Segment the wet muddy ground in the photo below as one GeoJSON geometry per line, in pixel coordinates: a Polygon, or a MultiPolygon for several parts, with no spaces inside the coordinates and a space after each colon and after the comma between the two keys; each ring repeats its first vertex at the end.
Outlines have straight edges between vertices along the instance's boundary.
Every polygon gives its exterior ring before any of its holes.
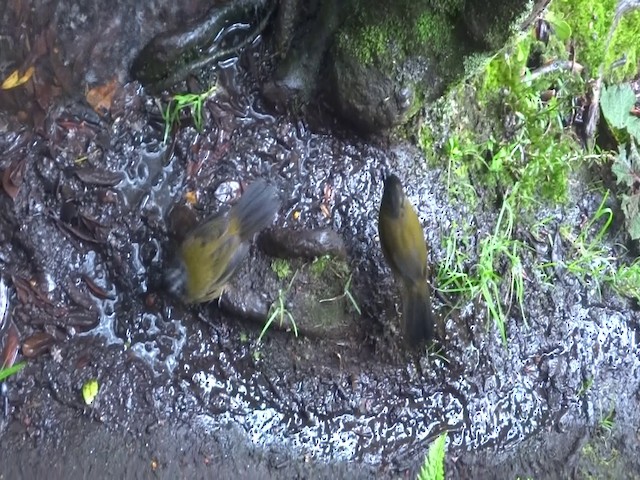
{"type": "MultiPolygon", "coordinates": [[[[207,2],[188,2],[179,9],[168,2],[114,2],[107,10],[101,2],[11,1],[0,17],[3,77],[29,59],[35,66],[34,80],[22,88],[0,92],[0,166],[5,176],[0,201],[0,264],[11,302],[1,330],[4,352],[16,341],[31,357],[24,371],[7,381],[6,408],[0,418],[0,470],[6,479],[55,473],[60,476],[199,477],[215,474],[220,478],[412,478],[432,440],[445,429],[449,434],[447,470],[452,478],[585,478],[589,472],[601,472],[604,460],[613,478],[635,478],[640,468],[637,455],[639,360],[636,352],[638,307],[607,289],[580,283],[560,268],[550,268],[545,279],[531,266],[543,260],[560,263],[572,253],[557,233],[561,224],[577,228],[593,215],[602,198],[576,177],[569,205],[539,214],[548,220],[538,242],[521,225],[515,235],[527,243],[526,323],[517,308],[510,312],[507,349],[479,303],[456,305],[457,298],[433,298],[445,328],[441,355],[405,351],[398,330],[396,307],[398,298],[377,241],[377,214],[384,168],[398,172],[418,209],[435,266],[444,259],[443,236],[465,224],[475,228],[474,243],[492,232],[498,212],[450,203],[438,168],[428,168],[417,149],[408,142],[358,138],[324,118],[318,121],[271,113],[259,96],[259,86],[269,72],[269,43],[259,39],[237,60],[215,69],[219,89],[205,105],[202,133],[185,119],[166,145],[158,102],[127,76],[134,55],[153,35],[202,11],[207,2]],[[242,186],[262,177],[277,186],[283,202],[274,226],[332,227],[343,237],[353,275],[352,291],[362,310],[361,316],[344,306],[349,323],[337,339],[271,330],[259,348],[256,343],[261,326],[230,314],[216,303],[188,308],[167,293],[161,279],[173,252],[170,211],[193,193],[198,218],[228,207],[242,186]],[[86,101],[87,92],[106,85],[108,107],[99,115],[86,101]],[[86,406],[80,394],[84,382],[96,377],[101,389],[93,405],[86,406]],[[597,427],[610,412],[615,412],[615,432],[606,436],[597,427]]],[[[235,285],[275,299],[269,256],[254,245],[235,285]]],[[[288,295],[301,295],[305,285],[297,283],[288,295]]],[[[606,239],[615,250],[615,228],[606,239]]]]}

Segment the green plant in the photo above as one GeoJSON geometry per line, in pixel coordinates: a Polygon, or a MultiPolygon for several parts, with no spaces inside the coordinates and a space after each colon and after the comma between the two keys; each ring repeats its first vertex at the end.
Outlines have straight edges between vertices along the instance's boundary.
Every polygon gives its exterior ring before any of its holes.
{"type": "Polygon", "coordinates": [[[280,289],[278,291],[278,296],[276,300],[270,307],[268,318],[264,325],[258,338],[258,344],[261,343],[263,337],[275,321],[278,320],[281,327],[286,319],[291,325],[295,336],[298,336],[297,326],[292,314],[289,311],[286,306],[286,297],[299,271],[296,271],[291,280],[286,290],[280,289]]]}
{"type": "Polygon", "coordinates": [[[277,276],[279,280],[283,280],[290,277],[292,273],[291,265],[287,260],[281,259],[274,259],[271,264],[271,268],[277,276]]]}
{"type": "Polygon", "coordinates": [[[361,309],[359,307],[355,299],[350,290],[350,287],[352,279],[352,275],[350,274],[345,284],[342,294],[331,298],[323,299],[319,300],[320,303],[326,302],[330,302],[338,300],[346,297],[350,302],[356,312],[360,315],[362,315],[361,309]]]}
{"type": "Polygon", "coordinates": [[[444,480],[445,478],[444,462],[445,456],[445,449],[447,436],[447,432],[444,432],[437,437],[431,445],[420,470],[417,477],[418,480],[444,480]]]}
{"type": "Polygon", "coordinates": [[[637,74],[637,69],[640,47],[636,40],[640,34],[640,12],[632,11],[634,3],[629,1],[626,13],[616,7],[624,5],[616,0],[602,0],[595,2],[591,0],[554,0],[551,4],[551,10],[564,18],[571,28],[572,32],[572,37],[580,56],[581,63],[590,66],[595,72],[602,65],[607,75],[606,80],[622,80],[630,78],[637,74]],[[615,14],[620,14],[618,23],[614,25],[615,14]]]}
{"type": "MultiPolygon", "coordinates": [[[[614,129],[625,131],[637,141],[640,141],[640,118],[632,114],[636,101],[635,93],[629,84],[615,85],[603,88],[601,95],[600,103],[603,114],[610,126],[614,129]]],[[[621,135],[616,135],[619,139],[621,135]]]]}
{"type": "Polygon", "coordinates": [[[578,397],[581,397],[586,394],[586,392],[590,389],[593,384],[594,379],[591,377],[584,381],[583,381],[581,386],[577,394],[578,397]]]}
{"type": "Polygon", "coordinates": [[[616,407],[612,406],[607,414],[602,417],[601,418],[598,424],[598,428],[599,432],[603,434],[610,435],[615,425],[615,408],[616,407]]]}
{"type": "Polygon", "coordinates": [[[626,185],[626,190],[621,195],[621,203],[622,209],[625,215],[625,225],[632,239],[636,240],[640,238],[640,157],[633,137],[630,142],[630,150],[628,156],[626,144],[620,146],[619,154],[612,167],[612,171],[616,176],[617,182],[626,185]]]}
{"type": "Polygon", "coordinates": [[[623,264],[618,267],[612,279],[612,288],[619,294],[623,296],[635,299],[638,302],[640,302],[640,259],[636,259],[633,263],[629,265],[623,264]]]}
{"type": "Polygon", "coordinates": [[[446,352],[442,346],[438,346],[436,343],[432,343],[432,344],[428,346],[426,350],[427,354],[427,361],[431,361],[431,358],[436,358],[449,365],[450,361],[445,355],[446,352]]]}
{"type": "Polygon", "coordinates": [[[448,138],[445,150],[448,159],[447,170],[447,190],[449,195],[460,200],[469,205],[474,206],[477,202],[478,194],[469,179],[469,165],[466,160],[470,158],[476,159],[481,158],[481,154],[480,147],[471,140],[465,137],[455,135],[448,138]]]}
{"type": "Polygon", "coordinates": [[[511,306],[514,299],[518,302],[525,323],[523,300],[524,300],[524,272],[520,256],[521,242],[512,239],[514,220],[513,210],[510,204],[510,199],[506,198],[503,203],[493,235],[481,240],[480,245],[479,259],[476,266],[477,274],[477,283],[476,288],[481,295],[505,345],[507,344],[506,327],[507,313],[503,311],[500,295],[500,287],[503,281],[503,276],[496,271],[496,267],[501,259],[508,264],[507,271],[508,286],[507,305],[511,306]]]}
{"type": "Polygon", "coordinates": [[[194,122],[194,126],[198,131],[202,131],[202,107],[204,102],[216,91],[217,87],[214,85],[208,90],[204,92],[196,94],[188,93],[176,94],[171,97],[165,108],[161,108],[161,112],[165,125],[163,143],[166,143],[173,127],[177,123],[182,111],[189,110],[194,122]]]}
{"type": "Polygon", "coordinates": [[[470,261],[469,256],[459,244],[459,239],[468,232],[459,232],[457,223],[454,223],[449,230],[449,234],[442,237],[441,241],[445,250],[445,257],[443,261],[438,264],[438,271],[436,275],[436,282],[438,290],[445,294],[460,293],[472,295],[474,287],[473,280],[467,272],[466,266],[470,261]]]}
{"type": "MultiPolygon", "coordinates": [[[[614,254],[611,248],[606,246],[604,239],[613,221],[613,212],[610,208],[605,206],[609,193],[606,191],[597,209],[589,221],[582,226],[577,234],[568,226],[561,226],[559,230],[561,237],[570,244],[571,248],[566,256],[567,260],[561,264],[570,273],[575,276],[584,284],[593,283],[601,295],[602,285],[607,285],[620,295],[640,301],[640,258],[629,264],[625,263],[625,253],[614,254]]],[[[554,262],[539,265],[538,267],[559,266],[554,262]]]]}
{"type": "Polygon", "coordinates": [[[571,259],[564,265],[567,270],[574,275],[584,284],[590,279],[594,282],[597,289],[601,293],[601,282],[613,282],[615,275],[614,263],[616,258],[609,254],[603,243],[603,239],[613,220],[613,213],[611,209],[605,206],[608,196],[608,191],[604,196],[592,218],[580,230],[580,234],[574,235],[569,229],[561,227],[560,232],[562,238],[573,246],[570,255],[571,259]],[[593,229],[600,225],[595,236],[591,238],[593,229]]]}
{"type": "Polygon", "coordinates": [[[310,266],[311,273],[317,277],[323,274],[327,269],[334,259],[329,255],[325,255],[318,257],[313,260],[310,266]]]}
{"type": "Polygon", "coordinates": [[[515,218],[510,196],[504,201],[493,233],[480,241],[478,247],[478,261],[467,273],[468,256],[457,247],[457,238],[454,234],[445,238],[446,257],[439,267],[437,277],[439,290],[445,293],[458,293],[472,299],[478,296],[482,297],[492,320],[498,329],[503,343],[507,345],[506,322],[512,303],[517,302],[524,320],[526,324],[524,305],[524,270],[521,258],[522,243],[512,238],[515,218]],[[503,284],[507,286],[506,303],[509,309],[505,312],[500,292],[503,284]],[[504,267],[499,271],[500,266],[504,267]]]}
{"type": "Polygon", "coordinates": [[[0,368],[0,382],[4,381],[7,378],[17,373],[21,370],[26,366],[26,362],[19,362],[10,367],[4,368],[0,368]]]}
{"type": "MultiPolygon", "coordinates": [[[[514,238],[514,227],[521,218],[536,214],[544,204],[561,204],[567,200],[572,169],[588,162],[604,164],[610,154],[606,152],[584,152],[567,121],[573,118],[573,99],[583,95],[586,88],[583,78],[576,74],[574,58],[569,55],[565,40],[580,28],[581,39],[589,32],[573,22],[571,0],[558,0],[563,8],[556,8],[556,2],[546,17],[555,33],[546,45],[529,35],[521,35],[487,61],[462,84],[453,87],[445,97],[427,109],[419,134],[419,143],[432,163],[435,150],[442,147],[447,156],[446,175],[447,191],[452,198],[472,207],[501,205],[494,231],[478,242],[475,252],[464,244],[464,237],[452,233],[442,239],[446,258],[438,265],[437,286],[442,293],[456,294],[469,299],[481,298],[502,339],[506,343],[506,323],[510,308],[517,305],[526,323],[524,304],[526,274],[523,261],[527,246],[514,238]],[[531,71],[531,59],[544,66],[531,71]],[[548,69],[548,61],[559,66],[548,69]]],[[[597,286],[606,283],[618,291],[626,290],[633,296],[639,289],[632,284],[640,274],[640,267],[619,265],[620,258],[612,256],[602,242],[611,222],[611,211],[603,204],[590,223],[578,233],[563,230],[563,238],[570,241],[572,257],[565,260],[564,266],[583,281],[595,281],[597,286]]],[[[635,188],[630,194],[640,193],[640,177],[627,157],[626,173],[629,183],[633,174],[635,188]]],[[[625,126],[629,121],[629,95],[627,91],[623,111],[625,126]]],[[[611,23],[612,13],[608,11],[602,31],[606,33],[611,23]]],[[[575,0],[585,6],[579,15],[592,16],[584,0],[575,0]]]]}

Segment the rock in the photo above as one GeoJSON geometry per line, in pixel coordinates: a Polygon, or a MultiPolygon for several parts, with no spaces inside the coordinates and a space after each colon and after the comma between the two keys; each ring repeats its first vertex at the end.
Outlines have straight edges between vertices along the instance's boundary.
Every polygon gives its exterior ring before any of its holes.
{"type": "MultiPolygon", "coordinates": [[[[461,18],[467,28],[467,32],[475,41],[492,50],[500,49],[513,33],[512,26],[527,10],[528,0],[496,0],[492,1],[489,9],[485,0],[470,0],[464,3],[464,7],[461,13],[461,18]]],[[[536,0],[534,10],[544,3],[549,3],[542,0],[536,0]]]]}
{"type": "Polygon", "coordinates": [[[334,93],[327,96],[335,111],[348,123],[363,133],[373,133],[391,128],[402,123],[414,99],[414,93],[412,87],[396,82],[391,76],[374,66],[366,66],[354,56],[348,54],[336,48],[332,52],[329,63],[329,90],[334,93]]]}
{"type": "MultiPolygon", "coordinates": [[[[300,32],[290,46],[276,70],[273,79],[265,84],[262,90],[263,96],[276,110],[283,111],[288,107],[304,105],[310,101],[316,90],[321,64],[335,32],[338,28],[342,19],[340,15],[341,5],[337,0],[326,0],[321,3],[316,14],[304,28],[300,28],[300,32]]],[[[289,2],[285,2],[284,7],[299,9],[299,5],[289,2]]],[[[287,25],[290,35],[294,35],[291,25],[287,25]]],[[[278,44],[284,44],[286,40],[279,37],[278,44]]],[[[285,36],[284,32],[279,36],[285,36]]]]}
{"type": "Polygon", "coordinates": [[[270,262],[258,255],[245,264],[231,280],[221,298],[220,307],[230,314],[257,324],[258,330],[262,328],[271,315],[276,315],[269,329],[293,331],[292,319],[299,335],[326,338],[345,338],[351,335],[354,329],[354,319],[355,307],[345,292],[349,285],[350,273],[348,265],[343,261],[328,259],[317,265],[299,260],[291,261],[291,270],[288,276],[279,279],[271,267],[270,262]]]}
{"type": "Polygon", "coordinates": [[[346,259],[346,250],[344,242],[341,236],[335,231],[329,228],[309,229],[277,228],[264,232],[261,236],[259,242],[260,247],[270,256],[285,258],[296,258],[311,259],[323,256],[328,255],[342,259],[346,259]]]}
{"type": "Polygon", "coordinates": [[[226,311],[231,314],[254,322],[261,323],[266,321],[270,306],[270,301],[263,292],[256,291],[252,288],[245,288],[246,284],[240,284],[235,282],[239,286],[226,289],[220,299],[220,306],[226,311]]]}

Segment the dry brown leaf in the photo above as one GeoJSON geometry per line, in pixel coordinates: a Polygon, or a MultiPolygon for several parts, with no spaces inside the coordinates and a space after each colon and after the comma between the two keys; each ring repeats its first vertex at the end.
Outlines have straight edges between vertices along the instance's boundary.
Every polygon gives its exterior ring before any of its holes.
{"type": "Polygon", "coordinates": [[[119,85],[115,78],[104,85],[97,86],[87,91],[86,96],[86,100],[97,113],[101,113],[104,111],[109,111],[111,107],[113,97],[119,85]]]}
{"type": "Polygon", "coordinates": [[[6,193],[15,201],[22,183],[26,164],[26,159],[22,159],[22,160],[11,163],[4,171],[2,175],[2,186],[6,193]]]}
{"type": "Polygon", "coordinates": [[[325,218],[327,218],[327,219],[331,217],[331,214],[329,208],[326,204],[324,204],[324,203],[320,205],[320,209],[325,218]]]}

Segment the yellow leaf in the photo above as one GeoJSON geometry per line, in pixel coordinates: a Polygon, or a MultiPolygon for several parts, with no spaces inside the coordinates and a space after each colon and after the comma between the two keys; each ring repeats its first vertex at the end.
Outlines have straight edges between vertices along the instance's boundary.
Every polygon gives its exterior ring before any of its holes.
{"type": "Polygon", "coordinates": [[[23,75],[20,75],[18,68],[10,75],[6,78],[0,87],[5,90],[15,88],[27,82],[32,76],[34,72],[34,67],[32,66],[25,71],[23,75]]]}
{"type": "Polygon", "coordinates": [[[6,78],[2,84],[1,88],[7,90],[15,87],[19,79],[19,74],[18,70],[15,70],[10,76],[6,78]]]}
{"type": "Polygon", "coordinates": [[[191,205],[195,205],[197,202],[197,193],[194,191],[187,191],[186,195],[185,193],[185,201],[191,205]]]}
{"type": "Polygon", "coordinates": [[[99,391],[99,385],[97,379],[89,379],[82,387],[82,395],[86,405],[91,405],[95,399],[99,391]]]}

